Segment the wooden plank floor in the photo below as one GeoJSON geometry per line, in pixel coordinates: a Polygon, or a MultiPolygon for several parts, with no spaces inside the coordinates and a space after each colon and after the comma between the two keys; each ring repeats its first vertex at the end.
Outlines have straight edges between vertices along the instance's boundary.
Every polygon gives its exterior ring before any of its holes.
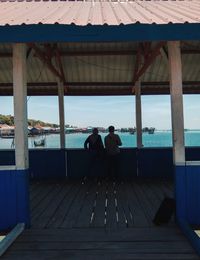
{"type": "Polygon", "coordinates": [[[31,212],[32,224],[31,229],[25,231],[10,248],[4,256],[3,259],[47,259],[123,259],[186,259],[190,260],[199,258],[195,253],[188,242],[174,222],[173,218],[167,226],[157,227],[153,225],[152,220],[164,196],[173,194],[173,186],[171,182],[157,181],[143,181],[134,182],[82,181],[73,182],[47,183],[38,182],[31,185],[30,199],[31,201],[31,212]]]}

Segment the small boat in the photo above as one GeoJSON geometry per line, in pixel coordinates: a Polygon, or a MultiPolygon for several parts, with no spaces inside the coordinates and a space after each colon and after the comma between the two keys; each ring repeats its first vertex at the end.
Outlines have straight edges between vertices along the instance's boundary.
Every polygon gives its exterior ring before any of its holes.
{"type": "Polygon", "coordinates": [[[133,135],[136,133],[136,128],[130,128],[129,131],[130,134],[133,135]]]}
{"type": "Polygon", "coordinates": [[[16,136],[12,135],[1,135],[0,137],[3,139],[12,139],[16,136]]]}
{"type": "Polygon", "coordinates": [[[40,147],[43,146],[41,147],[45,146],[46,140],[45,142],[45,137],[44,139],[38,140],[34,140],[34,146],[36,147],[40,147]]]}
{"type": "Polygon", "coordinates": [[[150,134],[154,134],[155,128],[152,127],[148,129],[148,133],[150,134]]]}

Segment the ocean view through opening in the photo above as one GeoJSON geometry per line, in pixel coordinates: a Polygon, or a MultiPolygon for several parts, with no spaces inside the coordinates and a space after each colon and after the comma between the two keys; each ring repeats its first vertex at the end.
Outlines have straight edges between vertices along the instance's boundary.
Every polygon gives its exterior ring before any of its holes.
{"type": "MultiPolygon", "coordinates": [[[[122,141],[122,148],[132,147],[136,147],[136,136],[135,129],[136,125],[135,112],[135,98],[132,96],[109,96],[85,97],[65,96],[65,106],[66,148],[84,148],[84,142],[90,133],[89,131],[80,131],[76,132],[70,130],[78,128],[81,129],[86,129],[94,127],[99,127],[100,133],[102,141],[107,134],[106,130],[109,125],[114,125],[122,141]]],[[[171,115],[170,112],[170,95],[160,95],[158,96],[142,96],[142,124],[143,128],[155,128],[153,134],[143,131],[143,147],[172,147],[171,115]]],[[[28,105],[28,118],[34,119],[34,122],[31,121],[31,127],[41,127],[40,120],[55,125],[55,129],[59,129],[59,124],[58,101],[57,97],[33,97],[27,97],[28,105]]],[[[199,100],[199,95],[184,95],[184,110],[185,146],[200,146],[200,121],[196,112],[200,109],[199,100]]],[[[45,146],[35,146],[35,142],[41,139],[41,135],[29,136],[29,148],[60,148],[60,136],[59,132],[45,133],[45,146]]],[[[13,115],[13,97],[1,97],[2,104],[0,114],[3,115],[13,115]]],[[[14,149],[13,144],[13,138],[4,138],[0,137],[0,149],[14,149]]]]}
{"type": "MultiPolygon", "coordinates": [[[[144,147],[172,147],[172,135],[171,131],[156,131],[151,135],[147,133],[143,134],[143,143],[144,147]]],[[[40,149],[47,148],[60,148],[60,138],[59,134],[53,134],[49,135],[46,135],[46,143],[45,147],[34,147],[34,140],[38,140],[38,137],[28,137],[29,143],[29,148],[36,148],[40,149]]],[[[89,134],[76,133],[78,134],[66,134],[66,148],[84,148],[84,142],[88,135],[89,134]]],[[[192,131],[185,131],[185,146],[200,146],[200,130],[192,131]]],[[[136,147],[136,135],[132,135],[128,133],[122,133],[118,132],[123,144],[121,148],[131,148],[136,147]]],[[[11,149],[12,139],[4,139],[0,138],[0,149],[11,149]]],[[[103,139],[107,133],[100,133],[103,139]]]]}

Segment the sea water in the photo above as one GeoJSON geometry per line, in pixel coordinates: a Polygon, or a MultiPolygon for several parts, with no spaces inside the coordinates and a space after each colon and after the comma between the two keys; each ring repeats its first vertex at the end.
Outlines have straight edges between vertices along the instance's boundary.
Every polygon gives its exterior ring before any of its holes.
{"type": "MultiPolygon", "coordinates": [[[[155,131],[154,134],[143,133],[143,147],[172,147],[172,131],[155,131]]],[[[84,148],[84,142],[89,134],[76,133],[78,134],[66,134],[66,148],[84,148]]],[[[185,131],[185,146],[200,146],[200,131],[185,131]]],[[[132,135],[129,133],[122,133],[118,132],[117,134],[119,135],[122,141],[122,147],[136,147],[136,134],[132,135]]],[[[59,134],[51,134],[46,136],[46,144],[45,148],[60,148],[60,138],[59,134]]],[[[11,149],[11,145],[14,139],[4,139],[0,138],[0,149],[11,149]]],[[[28,137],[29,143],[29,148],[34,148],[34,140],[39,140],[43,137],[39,136],[39,137],[28,137]]],[[[103,139],[108,134],[104,133],[100,133],[103,139]]],[[[41,147],[37,147],[38,149],[42,149],[41,147]]]]}

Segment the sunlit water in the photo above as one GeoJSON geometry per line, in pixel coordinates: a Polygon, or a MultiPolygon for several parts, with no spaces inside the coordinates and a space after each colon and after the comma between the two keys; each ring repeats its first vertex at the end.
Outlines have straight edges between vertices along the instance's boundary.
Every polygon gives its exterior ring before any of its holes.
{"type": "MultiPolygon", "coordinates": [[[[144,147],[168,147],[172,146],[172,133],[169,131],[155,131],[155,133],[153,134],[149,134],[147,133],[143,134],[143,143],[144,147]]],[[[84,134],[80,133],[78,134],[66,134],[66,148],[83,148],[84,142],[89,134],[84,134]]],[[[189,131],[185,132],[185,145],[188,146],[200,146],[200,131],[189,131]]],[[[118,133],[121,138],[123,144],[122,147],[136,147],[136,135],[132,135],[128,133],[118,133]]],[[[46,135],[46,144],[45,148],[59,148],[60,146],[60,139],[59,134],[54,134],[50,135],[46,135]]],[[[0,149],[10,149],[13,140],[11,139],[4,139],[0,138],[0,149]]],[[[40,140],[41,138],[42,137],[33,138],[29,137],[29,148],[35,148],[34,145],[34,140],[40,140]]],[[[106,134],[104,133],[105,134],[101,134],[103,140],[106,134]]],[[[37,149],[41,149],[43,148],[39,148],[37,149]]]]}

